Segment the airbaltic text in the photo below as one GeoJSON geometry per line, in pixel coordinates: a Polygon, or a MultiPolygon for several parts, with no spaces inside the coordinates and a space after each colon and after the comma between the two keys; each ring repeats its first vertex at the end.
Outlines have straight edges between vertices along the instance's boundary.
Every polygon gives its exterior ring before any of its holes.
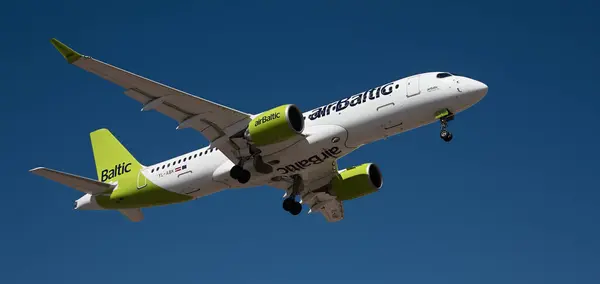
{"type": "Polygon", "coordinates": [[[131,166],[131,163],[123,163],[114,166],[114,169],[106,169],[102,170],[101,175],[101,181],[103,182],[114,178],[125,173],[127,173],[131,171],[129,167],[131,166]]]}
{"type": "Polygon", "coordinates": [[[257,126],[266,122],[271,121],[271,120],[280,118],[280,113],[278,112],[274,113],[273,113],[268,116],[263,116],[262,118],[255,121],[255,126],[257,126]]]}
{"type": "Polygon", "coordinates": [[[390,95],[393,91],[399,87],[397,83],[394,87],[394,82],[392,82],[376,88],[374,88],[369,90],[340,100],[318,108],[313,110],[312,111],[308,118],[312,120],[330,115],[332,111],[336,112],[340,112],[349,107],[351,108],[356,106],[369,100],[375,100],[379,98],[383,95],[384,96],[390,95]]]}
{"type": "Polygon", "coordinates": [[[301,160],[289,165],[283,167],[277,168],[280,174],[284,175],[303,170],[313,165],[320,164],[330,158],[337,159],[339,154],[343,152],[337,147],[333,147],[329,149],[324,149],[320,154],[314,155],[306,159],[301,160]]]}

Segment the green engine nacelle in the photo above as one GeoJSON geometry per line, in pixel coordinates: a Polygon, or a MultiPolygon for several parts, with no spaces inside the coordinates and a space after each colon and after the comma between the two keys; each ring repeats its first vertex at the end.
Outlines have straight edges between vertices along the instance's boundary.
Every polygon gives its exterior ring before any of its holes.
{"type": "Polygon", "coordinates": [[[366,163],[361,165],[352,167],[339,172],[336,178],[334,178],[331,184],[331,189],[339,201],[349,200],[364,196],[375,192],[381,188],[383,182],[382,175],[378,167],[372,163],[366,163]]]}
{"type": "Polygon", "coordinates": [[[286,104],[264,112],[258,115],[250,122],[245,134],[246,138],[247,139],[257,146],[264,146],[284,141],[300,133],[304,130],[304,118],[302,113],[294,104],[286,104]]]}

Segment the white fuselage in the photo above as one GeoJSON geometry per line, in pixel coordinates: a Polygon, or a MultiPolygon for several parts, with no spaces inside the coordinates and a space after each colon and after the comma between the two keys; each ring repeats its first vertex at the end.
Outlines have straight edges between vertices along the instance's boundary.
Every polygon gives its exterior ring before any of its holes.
{"type": "Polygon", "coordinates": [[[274,176],[289,175],[310,171],[314,165],[340,158],[350,153],[363,145],[428,124],[436,121],[435,112],[445,108],[455,114],[464,110],[479,101],[487,93],[487,86],[475,80],[459,76],[437,77],[441,72],[429,72],[401,79],[343,99],[304,113],[305,119],[305,126],[302,137],[280,143],[275,147],[266,146],[261,148],[264,161],[273,165],[274,171],[268,175],[255,172],[251,163],[245,166],[252,174],[252,178],[247,184],[241,184],[230,177],[229,172],[234,163],[216,148],[209,146],[144,168],[143,173],[153,183],[167,190],[196,197],[200,197],[231,188],[242,188],[262,185],[274,176]]]}

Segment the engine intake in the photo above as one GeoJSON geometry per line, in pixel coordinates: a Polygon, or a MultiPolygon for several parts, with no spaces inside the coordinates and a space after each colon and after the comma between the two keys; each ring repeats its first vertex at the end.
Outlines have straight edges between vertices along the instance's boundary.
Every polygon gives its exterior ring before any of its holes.
{"type": "Polygon", "coordinates": [[[273,144],[284,141],[300,133],[304,130],[304,118],[302,113],[294,104],[286,104],[264,112],[258,115],[250,122],[245,134],[245,138],[253,143],[257,146],[263,146],[273,144]]]}
{"type": "Polygon", "coordinates": [[[361,165],[345,169],[339,172],[338,176],[332,180],[331,189],[340,201],[355,199],[378,191],[382,187],[383,181],[381,172],[376,164],[370,163],[366,163],[361,165]]]}

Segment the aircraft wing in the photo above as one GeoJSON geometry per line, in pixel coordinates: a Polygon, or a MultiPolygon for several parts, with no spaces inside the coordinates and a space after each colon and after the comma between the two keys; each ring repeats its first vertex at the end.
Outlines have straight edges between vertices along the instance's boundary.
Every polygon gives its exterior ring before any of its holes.
{"type": "Polygon", "coordinates": [[[142,104],[142,111],[155,110],[173,119],[179,123],[177,129],[192,128],[198,131],[213,144],[217,144],[221,151],[231,159],[238,157],[239,147],[232,141],[226,138],[242,130],[249,123],[251,115],[195,96],[129,72],[87,56],[78,53],[56,39],[52,39],[51,42],[65,58],[67,62],[99,76],[124,88],[124,93],[142,104]],[[216,143],[212,143],[220,138],[224,138],[216,143]]]}
{"type": "MultiPolygon", "coordinates": [[[[303,176],[304,186],[301,195],[301,203],[309,209],[309,213],[321,213],[328,222],[336,222],[341,221],[344,217],[344,211],[343,202],[336,199],[336,197],[327,192],[327,188],[331,181],[338,173],[338,169],[337,162],[335,161],[332,163],[323,163],[322,166],[318,167],[314,170],[307,173],[303,176]]],[[[288,191],[292,184],[289,180],[284,179],[279,181],[271,181],[268,185],[288,191]]]]}

